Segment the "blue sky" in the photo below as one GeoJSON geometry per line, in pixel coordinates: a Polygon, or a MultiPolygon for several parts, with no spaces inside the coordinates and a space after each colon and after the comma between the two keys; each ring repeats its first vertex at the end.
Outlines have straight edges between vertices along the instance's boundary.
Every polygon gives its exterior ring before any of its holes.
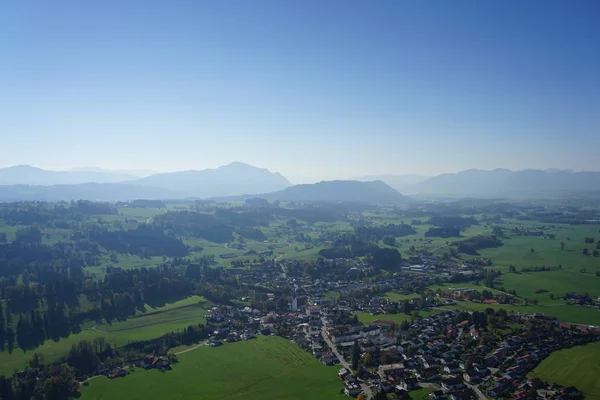
{"type": "Polygon", "coordinates": [[[9,0],[0,4],[0,166],[27,164],[58,169],[91,165],[115,169],[153,169],[163,171],[214,167],[233,161],[242,161],[283,173],[296,183],[382,173],[435,174],[473,168],[571,168],[577,170],[600,170],[600,23],[600,3],[594,0],[470,1],[455,0],[423,1],[283,1],[175,0],[79,1],[9,0]]]}

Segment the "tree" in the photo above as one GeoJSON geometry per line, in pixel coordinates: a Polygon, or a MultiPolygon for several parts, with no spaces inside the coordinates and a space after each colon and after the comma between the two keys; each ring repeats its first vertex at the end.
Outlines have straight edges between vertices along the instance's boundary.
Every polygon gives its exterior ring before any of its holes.
{"type": "Polygon", "coordinates": [[[358,367],[360,360],[361,352],[360,347],[357,340],[356,342],[355,340],[352,350],[352,369],[356,370],[358,367]]]}
{"type": "Polygon", "coordinates": [[[589,255],[589,251],[588,248],[583,248],[582,250],[582,254],[585,256],[588,256],[589,255]]]}
{"type": "Polygon", "coordinates": [[[396,246],[396,241],[395,237],[391,235],[388,235],[383,237],[383,243],[389,246],[396,246]]]}
{"type": "Polygon", "coordinates": [[[600,255],[599,251],[598,250],[594,250],[593,252],[593,256],[595,257],[599,257],[600,255]]]}
{"type": "Polygon", "coordinates": [[[530,252],[533,253],[535,252],[535,249],[534,248],[530,248],[530,252]]]}
{"type": "Polygon", "coordinates": [[[388,400],[387,394],[382,390],[380,390],[373,398],[373,400],[388,400]]]}
{"type": "Polygon", "coordinates": [[[514,273],[518,272],[517,271],[515,266],[511,264],[510,266],[509,264],[509,272],[514,273]]]}
{"type": "Polygon", "coordinates": [[[564,251],[565,247],[565,242],[563,241],[562,240],[560,244],[561,250],[562,251],[564,251]]]}
{"type": "Polygon", "coordinates": [[[35,352],[32,357],[32,358],[29,363],[30,367],[36,369],[36,368],[40,368],[43,364],[44,360],[44,357],[42,353],[35,352]]]}

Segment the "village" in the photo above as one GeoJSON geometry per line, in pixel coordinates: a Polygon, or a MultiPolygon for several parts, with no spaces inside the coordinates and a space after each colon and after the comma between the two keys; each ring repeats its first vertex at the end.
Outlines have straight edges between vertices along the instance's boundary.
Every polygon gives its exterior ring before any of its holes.
{"type": "MultiPolygon", "coordinates": [[[[269,292],[250,290],[249,295],[229,304],[216,304],[210,309],[206,319],[211,332],[202,345],[219,347],[233,342],[251,340],[260,335],[276,335],[286,338],[331,368],[338,366],[341,391],[350,398],[408,399],[412,390],[428,389],[430,399],[447,399],[458,400],[495,398],[530,399],[565,399],[580,398],[581,394],[575,387],[563,387],[528,376],[534,368],[554,351],[600,340],[600,329],[567,324],[544,314],[525,315],[507,311],[501,307],[523,304],[509,293],[491,290],[479,290],[460,284],[431,290],[426,287],[440,282],[440,277],[428,272],[435,271],[448,283],[449,277],[468,280],[486,278],[479,265],[454,265],[449,263],[435,268],[435,260],[421,259],[422,265],[383,277],[373,274],[372,266],[353,259],[325,260],[327,273],[303,274],[305,264],[295,261],[285,261],[260,267],[254,265],[246,274],[239,274],[239,282],[259,282],[269,292]],[[456,305],[467,302],[484,306],[480,311],[465,311],[456,305]],[[393,301],[386,297],[386,293],[397,293],[403,300],[393,301]],[[352,273],[372,276],[370,280],[354,278],[352,273]],[[361,322],[357,316],[368,316],[368,321],[361,322]],[[338,267],[348,273],[341,275],[336,272],[338,267]]],[[[177,357],[149,357],[138,361],[134,364],[143,368],[169,369],[177,357]]],[[[103,372],[112,378],[126,375],[125,367],[103,372]]],[[[576,301],[578,295],[569,294],[576,301]]]]}

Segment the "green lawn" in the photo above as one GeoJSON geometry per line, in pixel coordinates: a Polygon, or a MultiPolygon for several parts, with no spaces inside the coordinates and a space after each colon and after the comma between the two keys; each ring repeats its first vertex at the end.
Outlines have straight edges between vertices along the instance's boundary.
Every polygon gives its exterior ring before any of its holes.
{"type": "Polygon", "coordinates": [[[25,367],[35,352],[43,353],[46,362],[51,362],[59,359],[61,355],[69,351],[72,345],[82,340],[92,340],[98,337],[104,337],[108,343],[114,346],[123,346],[132,341],[152,339],[173,331],[180,330],[192,324],[205,323],[207,301],[203,297],[194,296],[157,308],[148,308],[148,312],[129,319],[123,322],[99,325],[94,328],[91,326],[77,334],[73,334],[56,342],[49,340],[36,349],[25,352],[17,348],[10,354],[6,351],[0,353],[0,374],[10,374],[25,367]]]}
{"type": "Polygon", "coordinates": [[[364,324],[368,324],[374,321],[379,320],[391,321],[400,324],[404,320],[410,321],[419,317],[426,317],[438,314],[444,311],[437,309],[436,310],[420,311],[411,315],[406,314],[402,313],[392,314],[384,314],[372,315],[366,312],[359,312],[355,313],[357,316],[359,321],[364,324]]]}
{"type": "Polygon", "coordinates": [[[126,398],[130,400],[153,398],[178,399],[246,399],[250,400],[287,399],[293,400],[308,399],[312,400],[344,398],[340,393],[343,385],[337,376],[337,367],[327,367],[292,343],[280,337],[267,337],[261,336],[254,340],[229,344],[216,348],[204,346],[179,356],[180,363],[174,365],[173,370],[162,373],[156,370],[147,371],[139,369],[126,377],[113,380],[98,378],[91,381],[88,387],[82,389],[82,400],[92,400],[126,398]]]}
{"type": "Polygon", "coordinates": [[[530,375],[536,376],[545,381],[551,383],[555,383],[568,386],[573,385],[585,393],[585,399],[600,400],[600,342],[595,343],[555,352],[542,362],[530,375]]]}
{"type": "Polygon", "coordinates": [[[420,400],[429,399],[429,394],[435,391],[431,388],[427,387],[428,388],[417,389],[419,390],[414,390],[409,392],[409,395],[412,400],[420,400]]]}
{"type": "Polygon", "coordinates": [[[421,297],[419,294],[411,294],[405,295],[393,292],[388,292],[383,296],[391,301],[398,302],[403,300],[418,299],[421,297]]]}
{"type": "Polygon", "coordinates": [[[324,297],[330,299],[338,300],[340,297],[340,293],[336,291],[328,291],[324,293],[324,297]]]}

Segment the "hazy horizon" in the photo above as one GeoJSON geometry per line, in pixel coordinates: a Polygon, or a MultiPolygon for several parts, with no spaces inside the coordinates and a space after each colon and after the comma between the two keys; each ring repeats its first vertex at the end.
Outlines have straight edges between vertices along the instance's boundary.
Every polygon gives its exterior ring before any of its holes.
{"type": "Polygon", "coordinates": [[[596,73],[600,68],[600,27],[593,18],[600,12],[600,2],[493,2],[462,1],[437,3],[383,1],[374,5],[356,1],[254,2],[77,2],[9,1],[1,6],[0,33],[11,40],[0,41],[4,61],[0,69],[0,130],[2,134],[2,166],[28,164],[53,171],[92,166],[112,170],[154,170],[160,172],[212,168],[238,161],[280,173],[294,183],[390,174],[434,175],[471,169],[565,169],[599,171],[600,83],[596,73]]]}

